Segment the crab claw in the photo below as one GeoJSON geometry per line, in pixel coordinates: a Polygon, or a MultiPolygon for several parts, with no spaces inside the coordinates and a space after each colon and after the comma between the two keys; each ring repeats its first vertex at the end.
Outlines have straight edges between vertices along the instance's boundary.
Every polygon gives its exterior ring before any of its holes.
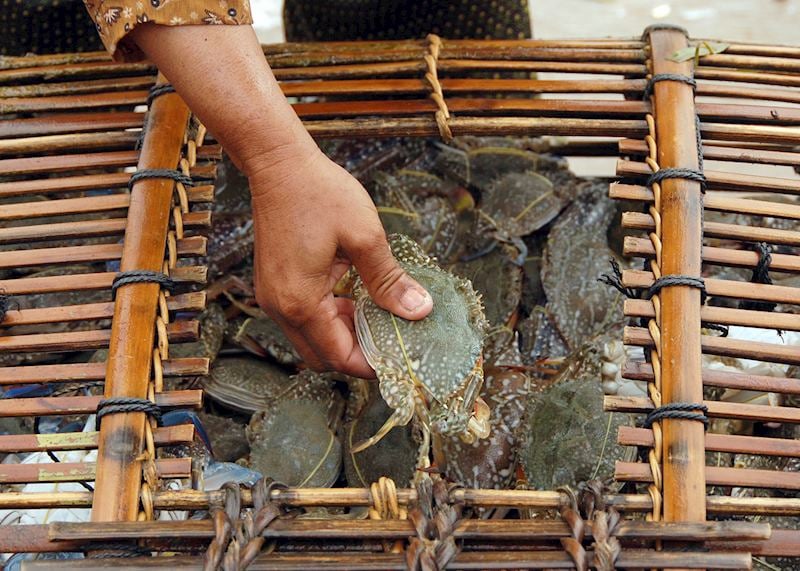
{"type": "Polygon", "coordinates": [[[469,444],[479,439],[483,439],[489,436],[490,432],[490,409],[487,403],[479,396],[475,401],[473,408],[473,413],[468,422],[467,432],[461,435],[462,441],[469,444]]]}

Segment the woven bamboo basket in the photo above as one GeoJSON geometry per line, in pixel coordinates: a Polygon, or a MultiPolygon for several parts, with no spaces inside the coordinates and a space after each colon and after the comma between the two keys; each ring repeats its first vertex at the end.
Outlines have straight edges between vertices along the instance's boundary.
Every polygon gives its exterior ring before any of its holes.
{"type": "MultiPolygon", "coordinates": [[[[637,493],[607,494],[591,484],[581,490],[486,490],[444,486],[398,489],[385,479],[368,488],[305,489],[259,484],[249,490],[230,485],[215,493],[193,489],[192,458],[161,458],[159,447],[193,442],[193,425],[161,427],[140,408],[105,416],[97,431],[0,436],[0,453],[85,451],[83,462],[0,464],[0,484],[85,483],[81,491],[0,491],[0,509],[91,509],[91,522],[0,527],[0,552],[83,552],[87,559],[69,561],[69,568],[433,569],[752,568],[754,557],[800,557],[800,532],[742,520],[744,516],[800,516],[800,473],[706,466],[706,451],[800,458],[798,440],[704,433],[703,417],[792,424],[800,422],[800,408],[703,400],[703,387],[765,391],[787,397],[800,394],[800,380],[702,369],[703,353],[798,366],[800,349],[789,345],[739,341],[712,334],[706,324],[799,331],[797,313],[704,305],[705,296],[793,306],[800,305],[800,287],[700,278],[706,264],[800,273],[800,231],[703,221],[707,211],[800,220],[800,207],[793,199],[781,204],[752,195],[798,195],[800,182],[784,172],[800,164],[800,48],[730,43],[721,54],[677,28],[649,28],[640,40],[450,41],[433,36],[421,41],[266,45],[264,53],[309,131],[317,138],[414,136],[450,138],[466,135],[559,136],[563,155],[619,157],[610,196],[640,203],[643,208],[623,214],[622,225],[643,234],[626,238],[625,254],[644,260],[643,270],[624,270],[618,284],[630,293],[623,311],[639,324],[625,329],[624,343],[646,348],[647,360],[627,362],[623,376],[647,382],[649,398],[606,397],[607,410],[636,413],[660,412],[648,428],[622,428],[618,442],[640,448],[642,462],[618,462],[615,479],[636,484],[637,493]],[[294,507],[371,507],[367,520],[294,518],[294,507]],[[787,497],[737,497],[713,495],[713,486],[781,489],[787,497]],[[461,516],[466,507],[506,507],[518,519],[475,520],[461,516]],[[209,511],[205,519],[153,521],[157,511],[209,511]],[[733,163],[756,164],[778,175],[741,174],[722,168],[733,163]],[[510,79],[502,72],[558,72],[560,79],[510,79]],[[163,479],[183,480],[183,490],[164,489],[163,479]],[[770,256],[754,247],[761,241],[781,249],[770,256]],[[717,161],[721,170],[704,169],[703,159],[717,161]]],[[[12,299],[0,327],[0,353],[17,357],[0,371],[0,386],[43,384],[53,389],[49,395],[0,400],[0,418],[95,414],[102,397],[81,395],[84,385],[104,383],[104,398],[147,399],[162,409],[200,407],[202,391],[164,391],[164,377],[206,374],[207,359],[170,357],[170,346],[198,339],[198,322],[188,317],[204,308],[205,256],[216,165],[223,152],[150,64],[115,64],[102,53],[0,59],[0,290],[12,299]],[[179,286],[171,295],[148,281],[110,291],[117,272],[136,270],[164,273],[179,286]],[[108,348],[106,361],[48,364],[47,354],[108,348]],[[74,292],[74,305],[48,306],[47,293],[74,292]],[[130,177],[149,169],[170,169],[174,179],[130,177]],[[52,273],[21,278],[15,270],[35,267],[52,273]]],[[[63,568],[63,561],[32,561],[24,569],[63,568]]]]}

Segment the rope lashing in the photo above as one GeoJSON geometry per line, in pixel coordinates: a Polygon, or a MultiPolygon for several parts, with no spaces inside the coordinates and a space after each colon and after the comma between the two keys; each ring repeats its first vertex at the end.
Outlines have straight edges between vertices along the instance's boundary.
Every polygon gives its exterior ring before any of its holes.
{"type": "Polygon", "coordinates": [[[694,169],[677,167],[671,168],[663,168],[650,175],[646,184],[649,188],[655,183],[659,183],[667,179],[678,179],[676,178],[691,180],[700,183],[704,192],[707,180],[703,172],[694,169]]]}
{"type": "Polygon", "coordinates": [[[709,420],[707,416],[708,408],[705,404],[699,403],[695,403],[676,402],[666,404],[655,408],[648,414],[644,421],[643,426],[650,429],[655,421],[665,419],[695,420],[703,423],[707,431],[709,424],[709,420]]]}
{"type": "Polygon", "coordinates": [[[186,186],[193,186],[194,182],[191,177],[178,170],[172,169],[142,169],[133,173],[130,178],[128,184],[129,191],[132,190],[135,183],[141,180],[150,179],[169,179],[181,183],[186,186]]]}
{"type": "Polygon", "coordinates": [[[112,289],[112,295],[116,296],[116,290],[125,285],[136,283],[159,283],[163,289],[171,290],[175,288],[176,283],[164,273],[147,270],[130,270],[117,273],[112,282],[111,291],[112,289]]]}
{"type": "Polygon", "coordinates": [[[664,287],[679,286],[686,286],[695,288],[701,290],[701,305],[704,305],[707,297],[704,278],[684,275],[666,275],[655,280],[645,293],[645,298],[650,299],[661,291],[664,287]]]}
{"type": "Polygon", "coordinates": [[[643,92],[643,99],[647,100],[652,96],[655,83],[663,81],[676,81],[684,83],[691,86],[695,91],[697,87],[697,84],[694,78],[682,74],[666,73],[662,73],[658,74],[654,74],[648,81],[643,92]]]}
{"type": "Polygon", "coordinates": [[[164,83],[166,84],[155,85],[150,88],[146,101],[148,108],[152,106],[153,101],[158,97],[170,93],[174,93],[175,91],[174,87],[169,83],[164,83]]]}
{"type": "Polygon", "coordinates": [[[104,417],[112,414],[138,412],[143,412],[155,419],[159,426],[162,422],[162,412],[160,407],[152,401],[148,399],[133,397],[113,397],[102,399],[98,404],[96,414],[98,421],[104,417]]]}

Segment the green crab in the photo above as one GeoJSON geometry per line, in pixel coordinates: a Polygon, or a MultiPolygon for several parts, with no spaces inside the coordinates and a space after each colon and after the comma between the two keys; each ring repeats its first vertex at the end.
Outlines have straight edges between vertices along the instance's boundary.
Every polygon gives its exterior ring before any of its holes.
{"type": "Polygon", "coordinates": [[[487,326],[480,298],[468,280],[456,276],[442,269],[426,255],[418,244],[405,235],[392,234],[388,237],[392,252],[401,267],[429,291],[434,301],[434,309],[428,317],[419,321],[404,320],[376,306],[359,278],[354,287],[356,331],[359,343],[369,363],[376,371],[381,395],[393,412],[376,434],[353,447],[353,452],[359,452],[377,442],[395,426],[405,426],[416,415],[423,436],[419,459],[423,465],[430,449],[430,431],[450,437],[458,434],[466,443],[487,437],[489,432],[489,410],[485,402],[478,396],[483,383],[482,346],[487,326]]]}

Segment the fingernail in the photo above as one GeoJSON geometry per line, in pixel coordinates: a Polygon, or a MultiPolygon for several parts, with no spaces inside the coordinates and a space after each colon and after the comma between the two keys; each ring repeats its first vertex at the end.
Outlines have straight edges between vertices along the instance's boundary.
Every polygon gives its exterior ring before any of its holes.
{"type": "Polygon", "coordinates": [[[410,287],[403,293],[400,299],[401,305],[408,311],[415,311],[419,309],[428,302],[430,298],[428,293],[412,287],[410,287]]]}

